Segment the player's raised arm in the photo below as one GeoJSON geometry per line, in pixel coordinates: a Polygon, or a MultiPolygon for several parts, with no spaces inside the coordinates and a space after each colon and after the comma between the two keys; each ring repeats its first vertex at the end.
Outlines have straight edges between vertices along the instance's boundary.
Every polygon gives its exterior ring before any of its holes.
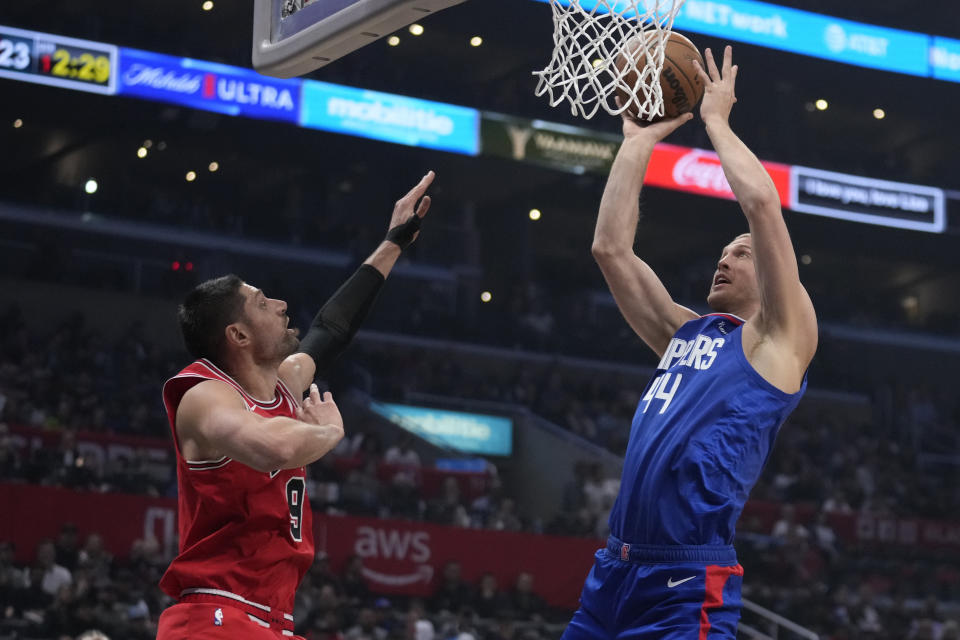
{"type": "Polygon", "coordinates": [[[817,346],[817,321],[812,303],[800,281],[796,257],[781,210],[779,195],[771,178],[757,158],[730,128],[728,118],[735,100],[735,83],[738,67],[732,64],[732,47],[726,46],[721,71],[717,67],[711,51],[706,49],[707,70],[697,69],[705,88],[701,112],[710,139],[721,161],[725,175],[749,223],[754,259],[760,290],[760,310],[758,316],[750,319],[754,330],[773,339],[775,343],[794,356],[801,376],[812,358],[817,346]]]}
{"type": "Polygon", "coordinates": [[[692,114],[685,114],[677,118],[643,126],[625,115],[623,125],[624,139],[613,164],[601,201],[592,249],[593,254],[623,316],[638,335],[658,356],[662,356],[671,338],[681,325],[698,316],[692,311],[675,303],[653,269],[636,255],[633,248],[639,215],[639,194],[654,145],[691,118],[692,114]]]}
{"type": "Polygon", "coordinates": [[[298,352],[288,357],[280,366],[279,375],[298,397],[308,388],[317,372],[325,370],[348,345],[371,309],[382,286],[403,250],[417,239],[423,218],[430,208],[431,198],[426,193],[436,174],[430,170],[408,193],[395,203],[385,239],[352,276],[326,302],[315,317],[308,332],[301,341],[298,352]]]}
{"type": "Polygon", "coordinates": [[[263,472],[302,467],[314,462],[335,447],[344,435],[342,419],[329,391],[321,399],[317,387],[312,385],[310,394],[298,409],[297,419],[282,417],[265,418],[247,409],[241,396],[230,386],[217,380],[209,380],[195,385],[184,394],[176,413],[176,432],[184,457],[190,459],[194,452],[200,451],[202,456],[208,459],[224,456],[263,472]]]}

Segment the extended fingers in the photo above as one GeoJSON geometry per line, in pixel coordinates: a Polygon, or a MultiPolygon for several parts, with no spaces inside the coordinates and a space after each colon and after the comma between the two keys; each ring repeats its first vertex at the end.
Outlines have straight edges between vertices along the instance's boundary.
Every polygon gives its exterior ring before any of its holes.
{"type": "Polygon", "coordinates": [[[705,57],[709,73],[710,80],[718,82],[722,79],[713,56],[712,50],[708,47],[705,51],[705,57]]]}
{"type": "Polygon", "coordinates": [[[435,173],[431,170],[422,178],[420,182],[416,185],[405,195],[403,199],[407,199],[415,202],[421,198],[432,183],[435,177],[435,173]]]}
{"type": "Polygon", "coordinates": [[[731,76],[733,63],[732,62],[732,46],[728,45],[724,48],[723,65],[723,78],[727,78],[731,76]]]}
{"type": "Polygon", "coordinates": [[[694,59],[693,62],[695,66],[697,75],[705,87],[710,84],[711,80],[701,65],[699,61],[694,59]]]}
{"type": "Polygon", "coordinates": [[[429,209],[432,201],[430,195],[424,195],[415,213],[419,217],[424,217],[429,209]]]}

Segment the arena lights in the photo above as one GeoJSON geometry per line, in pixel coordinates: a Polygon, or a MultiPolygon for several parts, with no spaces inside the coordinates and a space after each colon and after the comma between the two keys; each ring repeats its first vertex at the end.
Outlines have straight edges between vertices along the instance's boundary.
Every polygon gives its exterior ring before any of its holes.
{"type": "Polygon", "coordinates": [[[801,263],[804,265],[809,265],[812,263],[812,259],[810,255],[808,254],[803,254],[800,259],[801,263]]]}
{"type": "Polygon", "coordinates": [[[598,58],[596,58],[591,63],[594,69],[596,69],[600,67],[603,63],[602,59],[598,58]]]}
{"type": "Polygon", "coordinates": [[[873,110],[873,117],[878,120],[880,120],[884,119],[886,115],[885,111],[881,108],[877,108],[873,110]]]}
{"type": "Polygon", "coordinates": [[[214,7],[214,2],[211,0],[206,0],[202,3],[201,7],[203,11],[211,11],[214,7]]]}
{"type": "Polygon", "coordinates": [[[191,182],[195,181],[197,177],[197,176],[196,172],[191,170],[186,173],[185,177],[186,181],[191,182]]]}
{"type": "Polygon", "coordinates": [[[148,154],[148,149],[144,146],[142,146],[138,148],[136,153],[137,157],[141,159],[145,158],[148,154]]]}
{"type": "Polygon", "coordinates": [[[387,44],[392,47],[399,45],[400,41],[399,37],[395,35],[391,36],[387,39],[387,44]]]}
{"type": "Polygon", "coordinates": [[[13,128],[21,128],[23,125],[23,120],[19,118],[18,118],[13,121],[13,128]]]}
{"type": "Polygon", "coordinates": [[[824,111],[828,108],[829,104],[826,100],[821,98],[815,101],[815,105],[816,109],[820,111],[824,111]]]}
{"type": "Polygon", "coordinates": [[[478,47],[482,45],[483,43],[483,38],[479,36],[475,36],[470,39],[470,45],[473,47],[478,47]]]}
{"type": "Polygon", "coordinates": [[[419,36],[423,34],[424,30],[423,26],[417,23],[412,23],[408,29],[411,34],[415,36],[419,36]]]}
{"type": "Polygon", "coordinates": [[[141,146],[149,150],[153,145],[153,143],[151,139],[147,139],[145,140],[144,140],[141,146]]]}
{"type": "Polygon", "coordinates": [[[218,162],[214,161],[213,161],[209,163],[208,168],[209,172],[214,172],[218,171],[220,167],[218,162]]]}
{"type": "Polygon", "coordinates": [[[178,260],[174,260],[171,264],[171,271],[180,271],[181,269],[187,272],[192,272],[194,268],[194,264],[188,261],[182,263],[178,260]]]}
{"type": "Polygon", "coordinates": [[[492,299],[492,293],[489,291],[483,291],[480,296],[481,301],[484,303],[489,303],[492,299]]]}
{"type": "Polygon", "coordinates": [[[540,220],[542,214],[539,209],[534,208],[529,211],[529,219],[535,221],[540,220]]]}
{"type": "Polygon", "coordinates": [[[98,184],[96,180],[91,178],[85,182],[84,189],[87,194],[94,194],[98,189],[98,184]]]}

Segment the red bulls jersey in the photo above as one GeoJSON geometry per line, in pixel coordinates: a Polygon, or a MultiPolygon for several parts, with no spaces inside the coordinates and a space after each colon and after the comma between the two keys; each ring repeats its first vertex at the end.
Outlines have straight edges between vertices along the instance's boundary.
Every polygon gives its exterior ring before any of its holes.
{"type": "Polygon", "coordinates": [[[268,400],[254,399],[234,380],[210,361],[201,359],[188,366],[164,384],[163,397],[176,444],[179,497],[179,553],[159,583],[164,592],[178,600],[196,600],[222,597],[242,604],[247,611],[255,611],[264,621],[292,619],[295,590],[313,560],[314,550],[311,513],[305,492],[305,468],[261,472],[227,457],[211,460],[186,460],[180,450],[175,424],[178,406],[185,393],[193,386],[205,380],[218,380],[234,387],[242,397],[248,409],[264,417],[294,417],[299,402],[282,381],[278,381],[274,397],[268,400]]]}

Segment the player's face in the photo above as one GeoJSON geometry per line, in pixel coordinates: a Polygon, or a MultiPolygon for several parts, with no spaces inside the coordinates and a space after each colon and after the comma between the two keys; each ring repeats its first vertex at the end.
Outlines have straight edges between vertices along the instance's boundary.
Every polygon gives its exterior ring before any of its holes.
{"type": "Polygon", "coordinates": [[[737,237],[728,245],[723,250],[715,272],[707,299],[708,304],[714,311],[732,313],[743,316],[747,315],[747,311],[759,303],[759,288],[753,256],[751,238],[748,233],[737,237]]]}
{"type": "Polygon", "coordinates": [[[245,296],[244,315],[243,322],[249,329],[252,335],[253,352],[257,360],[263,362],[279,362],[296,351],[299,344],[297,329],[289,328],[289,319],[286,302],[278,299],[267,298],[263,291],[248,284],[244,284],[242,290],[245,296]]]}

